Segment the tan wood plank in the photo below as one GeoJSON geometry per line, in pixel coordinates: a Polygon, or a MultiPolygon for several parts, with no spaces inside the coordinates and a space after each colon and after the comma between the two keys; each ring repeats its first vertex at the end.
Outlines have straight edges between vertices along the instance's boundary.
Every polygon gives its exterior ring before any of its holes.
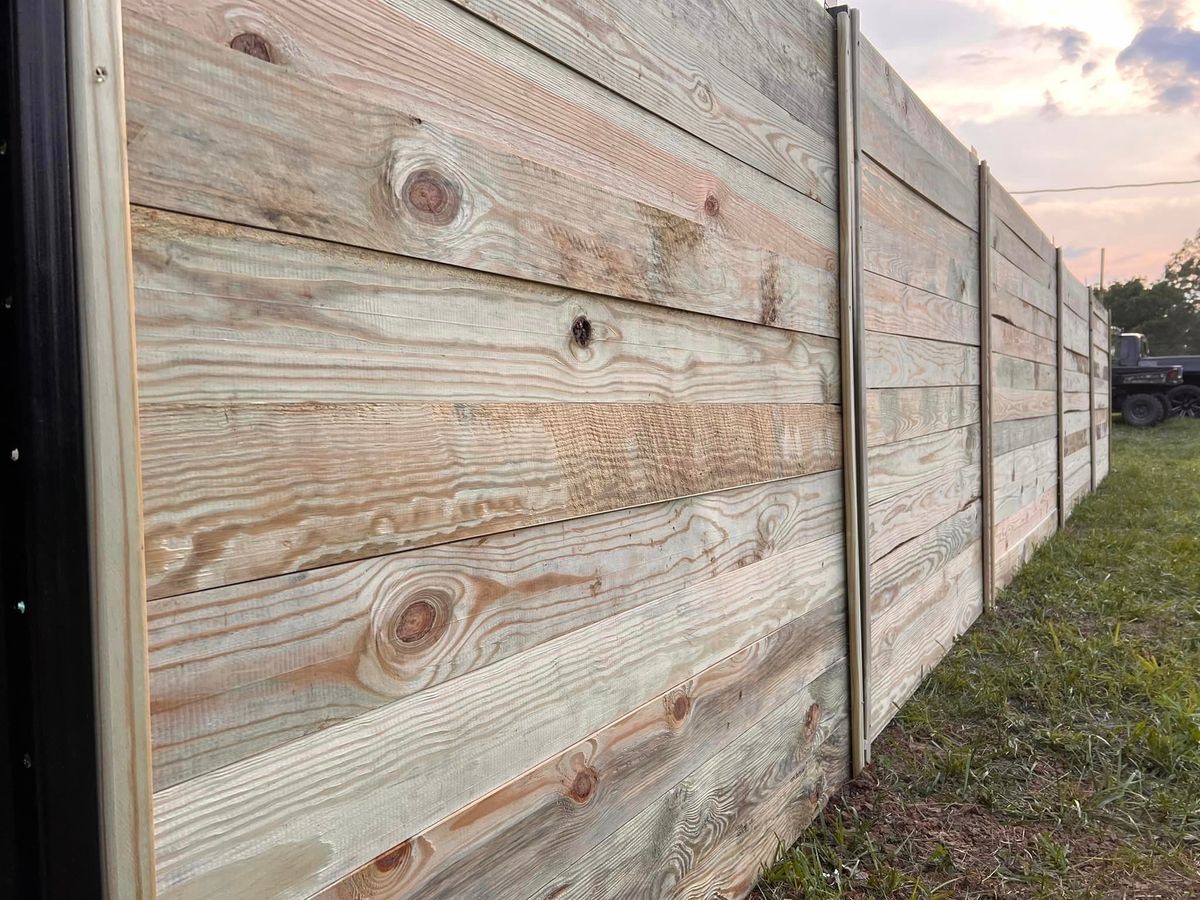
{"type": "Polygon", "coordinates": [[[1057,326],[1054,318],[1032,304],[1007,291],[994,291],[992,299],[992,313],[993,317],[1041,338],[1053,341],[1057,339],[1057,326]]]}
{"type": "Polygon", "coordinates": [[[1057,416],[1049,414],[1040,418],[1013,420],[995,423],[993,435],[993,448],[994,458],[998,458],[1014,450],[1057,437],[1057,416]]]}
{"type": "Polygon", "coordinates": [[[979,341],[978,308],[955,300],[951,300],[867,271],[864,275],[864,325],[870,331],[960,343],[977,346],[979,341]]]}
{"type": "Polygon", "coordinates": [[[146,626],[135,343],[128,208],[125,106],[120,2],[113,0],[72,0],[65,4],[67,87],[69,93],[71,182],[69,192],[75,223],[75,274],[77,290],[88,539],[95,721],[77,723],[82,728],[96,728],[96,797],[81,799],[81,814],[99,814],[98,839],[103,890],[108,898],[153,897],[155,860],[152,814],[148,676],[146,665],[146,626]],[[83,812],[98,800],[98,810],[83,812]]]}
{"type": "MultiPolygon", "coordinates": [[[[1027,276],[1039,284],[1056,278],[1054,264],[1048,264],[1044,258],[1033,250],[1002,221],[997,221],[992,233],[993,249],[1027,276]]],[[[1022,294],[1017,294],[1024,299],[1029,299],[1022,294]]]]}
{"type": "Polygon", "coordinates": [[[135,207],[133,213],[140,391],[142,402],[353,402],[395,399],[468,402],[681,402],[694,403],[835,402],[840,399],[839,350],[835,339],[787,332],[476,273],[472,271],[135,207]]]}
{"type": "MultiPolygon", "coordinates": [[[[818,104],[823,115],[795,118],[763,94],[740,71],[729,69],[710,52],[711,42],[720,37],[701,27],[698,34],[693,28],[693,18],[671,18],[665,4],[633,2],[629,0],[522,0],[456,0],[460,5],[534,47],[737,158],[833,208],[836,202],[836,148],[831,130],[833,110],[818,104]]],[[[835,77],[831,55],[797,59],[796,68],[820,83],[813,94],[827,95],[835,77]]],[[[763,65],[761,50],[737,60],[739,70],[763,65]]],[[[831,20],[809,15],[808,22],[822,27],[832,42],[831,20]]]]}
{"type": "Polygon", "coordinates": [[[1048,365],[1056,365],[1057,351],[1055,341],[1046,339],[1014,326],[993,316],[991,326],[991,333],[994,352],[1017,358],[1024,359],[1048,365]]]}
{"type": "Polygon", "coordinates": [[[504,660],[255,757],[155,794],[160,896],[223,896],[252,872],[278,866],[286,853],[290,873],[280,897],[306,897],[347,875],[361,865],[659,695],[803,615],[838,601],[845,591],[840,534],[735,570],[696,587],[660,598],[504,660]]]}
{"type": "Polygon", "coordinates": [[[678,497],[831,470],[840,464],[840,418],[837,407],[816,405],[484,404],[374,402],[355,404],[155,404],[142,406],[143,478],[145,497],[147,575],[152,596],[160,597],[678,497]]]}
{"type": "Polygon", "coordinates": [[[1090,336],[1086,320],[1076,314],[1069,308],[1065,308],[1065,312],[1063,324],[1063,336],[1065,347],[1073,353],[1082,355],[1083,359],[1087,359],[1090,336]]]}
{"type": "Polygon", "coordinates": [[[917,487],[880,501],[873,502],[870,509],[869,527],[871,560],[873,562],[893,550],[902,543],[916,538],[962,509],[981,494],[979,463],[966,466],[950,468],[937,477],[917,487]]]}
{"type": "Polygon", "coordinates": [[[1052,391],[1016,389],[998,386],[994,389],[992,401],[993,418],[996,423],[1017,419],[1039,418],[1057,412],[1057,400],[1056,393],[1052,391]]]}
{"type": "Polygon", "coordinates": [[[149,628],[156,789],[162,789],[488,665],[665,594],[685,589],[754,561],[842,531],[840,472],[831,472],[427,548],[158,601],[150,605],[149,628]]]}
{"type": "Polygon", "coordinates": [[[886,171],[868,159],[862,169],[862,227],[864,268],[871,272],[943,297],[978,307],[978,239],[975,233],[916,194],[886,171]]]}
{"type": "Polygon", "coordinates": [[[977,387],[971,385],[962,387],[928,387],[872,389],[867,394],[867,425],[869,446],[876,446],[958,428],[980,422],[980,393],[977,387]]]}
{"type": "Polygon", "coordinates": [[[918,487],[944,473],[947,468],[978,465],[980,449],[978,424],[966,427],[872,448],[868,451],[868,465],[872,501],[881,501],[918,487]]]}
{"type": "Polygon", "coordinates": [[[1055,265],[1055,248],[1053,243],[1045,234],[1026,210],[993,176],[990,181],[990,192],[993,215],[999,219],[1035,253],[1049,265],[1055,265]]]}
{"type": "Polygon", "coordinates": [[[1054,283],[1055,275],[1053,266],[1036,265],[1037,273],[1036,277],[1027,274],[1000,252],[994,249],[990,258],[990,268],[994,297],[1011,296],[1031,305],[1053,320],[1057,317],[1057,300],[1054,283]]]}
{"type": "Polygon", "coordinates": [[[202,41],[136,14],[127,21],[131,124],[130,189],[135,203],[533,280],[743,320],[836,334],[835,281],[822,250],[792,257],[780,244],[754,245],[732,240],[718,223],[719,207],[697,219],[628,199],[607,184],[590,181],[455,133],[402,109],[345,93],[228,48],[202,41]]]}
{"type": "Polygon", "coordinates": [[[699,226],[712,220],[727,240],[751,247],[769,248],[783,259],[809,260],[822,285],[821,297],[832,298],[836,292],[836,217],[833,211],[650,114],[444,0],[350,0],[337,6],[256,0],[231,6],[219,0],[129,0],[126,7],[225,48],[239,35],[249,35],[272,61],[255,66],[259,72],[281,69],[349,95],[359,103],[405,113],[462,138],[509,149],[518,135],[520,157],[566,177],[572,176],[699,226]]]}
{"type": "Polygon", "coordinates": [[[752,887],[754,877],[784,837],[792,837],[820,811],[821,802],[848,773],[849,725],[845,715],[825,710],[806,690],[787,702],[586,854],[560,877],[546,882],[528,900],[602,900],[613,897],[707,898],[712,880],[752,887]],[[714,856],[727,863],[726,872],[714,873],[714,856]],[[774,847],[763,847],[762,837],[773,832],[774,847]]]}
{"type": "MultiPolygon", "coordinates": [[[[1043,520],[1049,516],[1053,516],[1057,526],[1057,482],[1032,503],[1026,505],[1017,513],[998,522],[996,530],[996,542],[998,559],[1002,558],[1015,548],[1031,542],[1031,536],[1041,537],[1043,520]]],[[[1028,559],[1027,554],[1021,561],[1028,559]]],[[[1031,554],[1033,548],[1028,548],[1031,554]]]]}
{"type": "Polygon", "coordinates": [[[992,360],[993,382],[1001,386],[1029,390],[1041,390],[1056,391],[1058,383],[1058,370],[1057,361],[1050,365],[993,353],[992,360]]]}
{"type": "Polygon", "coordinates": [[[1065,299],[1067,308],[1084,322],[1086,328],[1090,313],[1090,307],[1088,289],[1070,270],[1064,268],[1066,279],[1066,288],[1065,299]]]}
{"type": "MultiPolygon", "coordinates": [[[[994,464],[995,481],[994,500],[995,522],[1003,522],[1039,500],[1047,490],[1056,487],[1058,476],[1058,440],[1052,431],[1050,439],[1016,449],[996,458],[994,464]]],[[[1053,421],[1057,424],[1056,416],[1053,421]]]]}
{"type": "Polygon", "coordinates": [[[876,618],[884,617],[893,607],[906,602],[907,595],[929,579],[981,538],[981,503],[974,501],[918,538],[907,542],[873,563],[871,573],[871,615],[876,618]]]}
{"type": "Polygon", "coordinates": [[[1007,586],[1022,565],[1030,559],[1037,548],[1057,531],[1058,517],[1055,500],[1056,489],[1051,494],[1049,501],[1049,512],[1039,521],[1032,525],[997,561],[997,580],[999,587],[1007,586]]]}
{"type": "Polygon", "coordinates": [[[925,105],[867,39],[859,43],[861,140],[864,151],[915,191],[972,230],[978,231],[978,160],[925,105]]]}
{"type": "Polygon", "coordinates": [[[866,381],[867,388],[893,388],[979,385],[979,352],[977,347],[953,343],[886,334],[869,331],[866,335],[865,353],[866,381]]]}
{"type": "Polygon", "coordinates": [[[634,711],[553,756],[502,787],[389,850],[319,894],[315,900],[370,900],[374,898],[446,900],[479,895],[494,900],[522,900],[547,880],[568,875],[578,859],[769,714],[804,692],[831,718],[838,715],[845,702],[845,663],[836,661],[845,651],[844,618],[837,601],[796,620],[684,683],[654,697],[634,711]]]}
{"type": "Polygon", "coordinates": [[[874,677],[870,718],[872,739],[876,737],[958,639],[982,613],[982,547],[975,541],[953,560],[874,621],[872,632],[872,658],[874,677]]]}

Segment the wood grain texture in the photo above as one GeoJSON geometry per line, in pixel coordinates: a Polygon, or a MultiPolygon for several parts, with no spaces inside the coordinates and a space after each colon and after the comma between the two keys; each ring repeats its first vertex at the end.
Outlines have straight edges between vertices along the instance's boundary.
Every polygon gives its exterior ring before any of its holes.
{"type": "Polygon", "coordinates": [[[1057,330],[1055,319],[1034,305],[1007,291],[994,290],[992,300],[992,314],[994,318],[1041,338],[1052,341],[1056,340],[1057,330]]]}
{"type": "Polygon", "coordinates": [[[924,387],[872,389],[867,394],[867,414],[868,442],[871,447],[958,428],[980,422],[980,392],[974,385],[961,387],[924,387]]]}
{"type": "Polygon", "coordinates": [[[642,507],[335,566],[157,601],[150,605],[149,628],[156,789],[160,789],[328,727],[379,706],[488,665],[665,594],[686,589],[755,561],[840,532],[842,524],[840,472],[829,473],[642,507]]]}
{"type": "MultiPolygon", "coordinates": [[[[732,70],[710,52],[711,43],[721,38],[692,17],[672,17],[669,4],[608,0],[584,3],[579,0],[456,0],[460,5],[543,52],[702,139],[830,207],[836,204],[836,165],[830,85],[834,84],[833,58],[828,52],[797,58],[794,68],[808,75],[802,85],[810,88],[812,115],[794,118],[754,86],[753,70],[768,64],[760,48],[738,59],[732,70]]],[[[811,29],[832,44],[832,21],[817,14],[812,3],[794,7],[803,20],[798,26],[811,29]]],[[[812,40],[796,50],[820,47],[820,40],[812,40]]],[[[765,35],[750,35],[750,39],[766,45],[765,35]]]]}
{"type": "Polygon", "coordinates": [[[994,389],[992,404],[994,422],[1004,422],[1009,420],[1038,418],[1057,412],[1057,397],[1053,391],[1015,389],[999,386],[994,389]]]}
{"type": "Polygon", "coordinates": [[[998,250],[993,249],[991,257],[991,278],[994,296],[1001,298],[1008,296],[1028,304],[1052,319],[1057,318],[1057,303],[1055,291],[1053,266],[1037,266],[1037,276],[1032,276],[1023,271],[998,250]]]}
{"type": "Polygon", "coordinates": [[[1037,503],[1028,507],[1018,516],[1014,516],[1004,531],[1004,552],[1000,550],[998,529],[997,560],[997,587],[1007,586],[1019,569],[1032,555],[1040,545],[1057,531],[1058,517],[1056,502],[1057,487],[1052,487],[1037,503]]]}
{"type": "Polygon", "coordinates": [[[224,48],[239,34],[255,34],[263,43],[274,67],[353,97],[357,103],[405,113],[460,137],[501,149],[517,146],[522,159],[589,184],[609,186],[613,193],[696,225],[682,230],[697,234],[716,208],[715,228],[724,238],[750,247],[771,247],[781,258],[811,259],[826,276],[826,296],[836,292],[836,217],[833,211],[654,116],[443,0],[348,0],[334,8],[318,4],[297,5],[280,0],[257,0],[231,5],[220,0],[130,0],[126,7],[224,48]]]}
{"type": "Polygon", "coordinates": [[[237,764],[155,794],[160,896],[226,896],[243,886],[249,872],[277,871],[285,863],[290,874],[277,896],[306,897],[545,760],[552,750],[573,744],[797,618],[839,600],[845,587],[839,534],[741,568],[689,590],[675,592],[522,653],[237,764]]]}
{"type": "Polygon", "coordinates": [[[994,465],[995,484],[994,499],[995,522],[1001,523],[1032,504],[1037,503],[1047,490],[1056,486],[1058,475],[1057,453],[1058,447],[1057,439],[1052,431],[1050,439],[1016,449],[995,458],[994,465]]]}
{"type": "MultiPolygon", "coordinates": [[[[1001,220],[995,221],[992,235],[993,247],[1000,255],[1028,277],[1038,283],[1052,282],[1055,277],[1055,266],[1027,245],[1020,237],[1001,220]]],[[[1022,294],[1017,293],[1024,299],[1029,299],[1022,294]]]]}
{"type": "Polygon", "coordinates": [[[840,463],[840,418],[837,407],[817,405],[470,404],[380,402],[352,404],[143,404],[142,419],[147,575],[152,596],[161,597],[667,499],[831,470],[840,463]]]}
{"type": "Polygon", "coordinates": [[[993,382],[1001,386],[1027,390],[1056,391],[1059,377],[1057,363],[1047,364],[1005,356],[994,352],[992,359],[993,382]]]}
{"type": "Polygon", "coordinates": [[[1053,242],[1048,238],[1025,209],[993,176],[990,180],[989,189],[993,215],[1001,221],[1035,253],[1049,265],[1053,265],[1055,260],[1055,250],[1053,242]]]}
{"type": "Polygon", "coordinates": [[[942,569],[962,552],[981,538],[981,503],[973,500],[966,508],[955,513],[916,539],[908,541],[872,564],[872,593],[870,609],[872,617],[884,617],[893,607],[906,601],[907,595],[942,569]]]}
{"type": "Polygon", "coordinates": [[[915,488],[943,474],[947,469],[979,465],[979,425],[973,425],[948,431],[872,448],[868,451],[868,476],[870,480],[872,502],[881,501],[915,488]]]}
{"type": "Polygon", "coordinates": [[[972,345],[979,345],[979,321],[977,308],[968,304],[948,299],[868,271],[864,275],[864,325],[870,331],[972,345]]]}
{"type": "Polygon", "coordinates": [[[472,271],[135,207],[133,211],[140,397],[144,403],[369,402],[396,398],[470,403],[517,402],[710,403],[837,402],[840,398],[839,350],[835,339],[782,331],[476,273],[472,271]],[[585,341],[574,333],[586,321],[585,341]]]}
{"type": "Polygon", "coordinates": [[[1056,365],[1056,348],[1054,340],[1044,338],[1010,324],[994,316],[992,316],[991,331],[994,352],[999,354],[1049,365],[1056,365]]]}
{"type": "Polygon", "coordinates": [[[136,361],[127,182],[126,131],[120,3],[109,0],[72,0],[64,5],[67,30],[66,74],[70,105],[71,198],[75,225],[77,294],[88,534],[91,622],[94,645],[95,722],[79,722],[81,728],[95,728],[97,760],[98,839],[104,895],[111,898],[153,897],[155,854],[152,817],[149,699],[146,653],[146,617],[136,361]]]}
{"type": "Polygon", "coordinates": [[[848,720],[843,714],[828,712],[806,692],[801,692],[594,848],[560,878],[546,883],[529,898],[595,900],[617,897],[709,898],[715,885],[720,885],[718,896],[734,890],[744,893],[777,851],[779,843],[795,837],[820,810],[835,786],[848,777],[848,720]]]}
{"type": "Polygon", "coordinates": [[[868,331],[864,348],[866,387],[871,388],[893,388],[979,385],[979,348],[955,343],[884,334],[868,331]]]}
{"type": "Polygon", "coordinates": [[[452,132],[435,122],[349,94],[135,15],[128,21],[131,194],[135,203],[564,286],[744,320],[828,334],[836,334],[835,280],[828,268],[828,241],[797,259],[782,247],[786,239],[761,246],[732,241],[720,223],[719,205],[697,219],[628,199],[607,184],[590,181],[452,132]]]}
{"type": "Polygon", "coordinates": [[[902,543],[914,539],[967,506],[971,501],[980,496],[980,465],[974,463],[968,466],[951,468],[926,483],[883,500],[873,502],[870,509],[870,550],[872,562],[890,552],[902,543]]]}
{"type": "Polygon", "coordinates": [[[876,688],[873,692],[870,713],[870,734],[876,737],[958,639],[982,613],[982,549],[979,542],[973,542],[959,555],[878,617],[872,628],[872,655],[876,688]]]}
{"type": "Polygon", "coordinates": [[[861,140],[864,152],[926,199],[970,229],[978,231],[977,159],[926,106],[867,39],[861,39],[859,44],[861,140]]]}
{"type": "Polygon", "coordinates": [[[415,898],[449,900],[482,895],[493,900],[524,900],[545,883],[570,876],[574,862],[770,714],[803,692],[831,719],[845,706],[845,663],[835,661],[845,651],[844,614],[836,602],[795,621],[683,683],[655,697],[617,721],[565,749],[492,793],[387,851],[319,894],[317,900],[361,900],[415,898]]]}
{"type": "Polygon", "coordinates": [[[1065,301],[1067,308],[1087,325],[1090,313],[1090,307],[1088,289],[1069,269],[1064,268],[1064,272],[1066,283],[1065,301]]]}
{"type": "Polygon", "coordinates": [[[1086,320],[1077,315],[1070,309],[1066,307],[1063,325],[1063,332],[1065,348],[1075,354],[1080,354],[1086,360],[1088,353],[1090,334],[1086,320]]]}
{"type": "Polygon", "coordinates": [[[940,296],[978,307],[978,237],[973,231],[930,204],[882,168],[867,159],[862,169],[862,231],[864,268],[868,271],[940,296]]]}
{"type": "Polygon", "coordinates": [[[994,459],[1000,457],[1014,450],[1056,437],[1057,417],[1049,414],[1038,418],[997,422],[994,427],[993,446],[994,459]]]}
{"type": "MultiPolygon", "coordinates": [[[[1014,549],[1028,544],[1032,541],[1035,545],[1044,535],[1042,525],[1047,517],[1053,518],[1056,526],[1050,533],[1057,529],[1057,480],[1045,492],[1032,503],[1025,505],[1019,512],[1002,520],[998,520],[996,535],[997,559],[1003,559],[1014,549]]],[[[1020,562],[1024,562],[1036,547],[1026,547],[1027,552],[1020,562]]]]}

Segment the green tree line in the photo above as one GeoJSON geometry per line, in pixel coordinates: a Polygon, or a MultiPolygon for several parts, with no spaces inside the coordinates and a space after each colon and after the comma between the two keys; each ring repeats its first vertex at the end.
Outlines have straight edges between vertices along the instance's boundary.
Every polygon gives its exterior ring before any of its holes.
{"type": "Polygon", "coordinates": [[[1112,325],[1124,332],[1144,333],[1153,355],[1200,355],[1200,230],[1172,256],[1165,269],[1164,277],[1155,282],[1140,278],[1114,283],[1098,295],[1111,312],[1112,325]]]}

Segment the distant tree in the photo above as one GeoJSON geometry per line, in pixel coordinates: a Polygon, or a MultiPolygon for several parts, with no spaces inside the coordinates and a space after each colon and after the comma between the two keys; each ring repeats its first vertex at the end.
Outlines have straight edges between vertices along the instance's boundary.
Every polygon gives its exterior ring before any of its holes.
{"type": "Polygon", "coordinates": [[[1113,284],[1099,295],[1111,312],[1111,324],[1123,332],[1135,332],[1145,334],[1153,355],[1185,355],[1200,354],[1200,309],[1185,290],[1165,279],[1149,286],[1143,280],[1134,279],[1113,284]]]}
{"type": "Polygon", "coordinates": [[[1185,293],[1192,304],[1200,304],[1200,230],[1195,236],[1185,241],[1183,245],[1170,259],[1166,268],[1166,280],[1172,285],[1185,293]]]}

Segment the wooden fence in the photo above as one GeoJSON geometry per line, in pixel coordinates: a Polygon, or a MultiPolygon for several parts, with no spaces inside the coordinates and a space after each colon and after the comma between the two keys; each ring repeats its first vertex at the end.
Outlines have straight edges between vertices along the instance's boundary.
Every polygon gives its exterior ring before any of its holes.
{"type": "Polygon", "coordinates": [[[987,602],[1108,470],[1107,314],[1063,265],[1062,253],[857,32],[856,17],[803,0],[340,0],[330,3],[284,0],[79,0],[80,136],[116,161],[80,175],[99,221],[130,221],[83,237],[83,250],[117,304],[89,332],[96,377],[118,390],[92,396],[92,419],[141,452],[124,458],[133,481],[96,484],[97,500],[145,538],[110,561],[96,600],[113,630],[100,652],[101,727],[111,746],[133,746],[104,760],[111,896],[325,898],[742,897],[779,841],[794,837],[869,753],[869,744],[987,602]],[[132,334],[121,335],[125,267],[132,265],[132,334]]]}

